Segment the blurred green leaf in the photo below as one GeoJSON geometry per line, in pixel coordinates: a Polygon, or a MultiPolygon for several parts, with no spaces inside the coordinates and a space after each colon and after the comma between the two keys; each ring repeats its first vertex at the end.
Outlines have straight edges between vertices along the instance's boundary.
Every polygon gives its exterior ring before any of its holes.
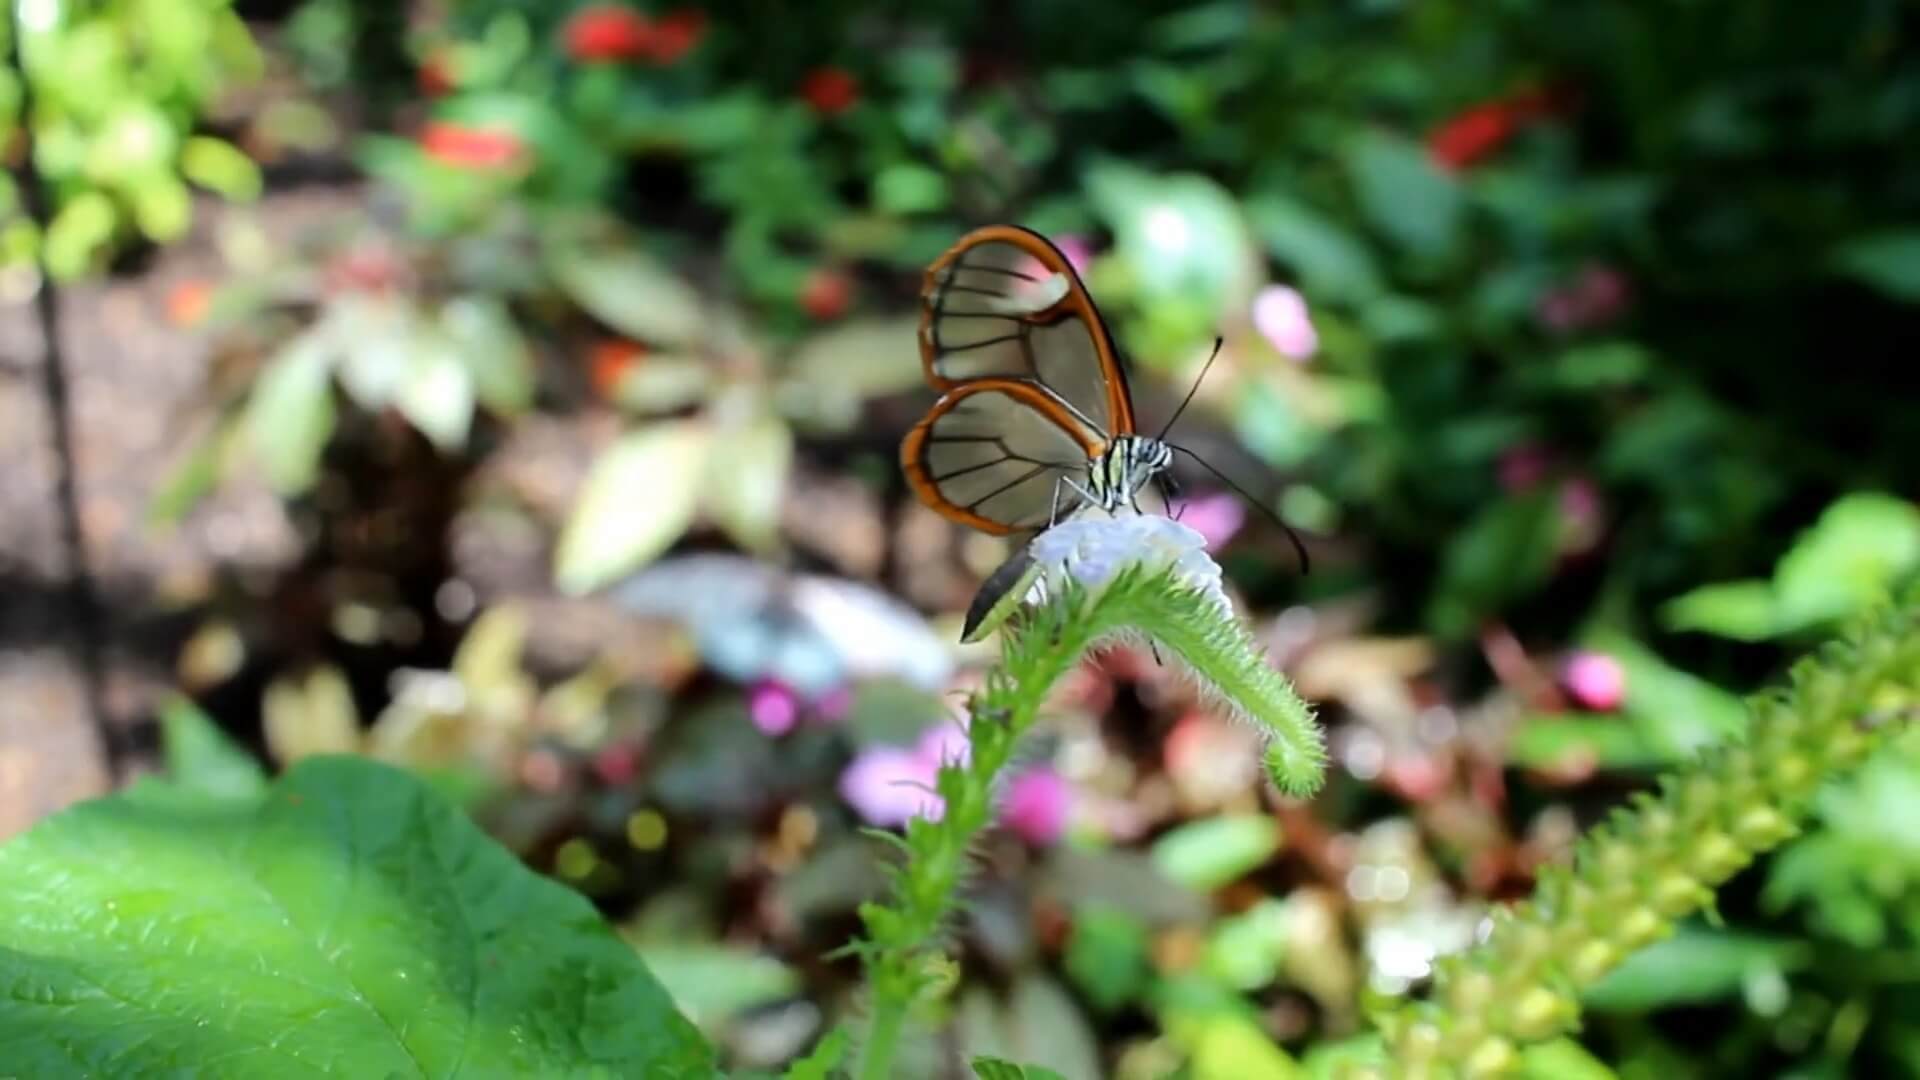
{"type": "Polygon", "coordinates": [[[800,974],[779,960],[751,949],[716,943],[642,942],[636,946],[640,959],[665,988],[682,1014],[707,1031],[717,1031],[732,1015],[794,995],[801,988],[800,974]]]}
{"type": "Polygon", "coordinates": [[[1410,254],[1437,260],[1451,255],[1457,247],[1464,205],[1456,181],[1435,167],[1421,144],[1384,132],[1372,131],[1355,136],[1346,148],[1345,163],[1362,210],[1375,228],[1410,254]]]}
{"type": "Polygon", "coordinates": [[[1207,981],[1188,978],[1171,982],[1160,990],[1159,1014],[1166,1033],[1189,1055],[1188,1074],[1195,1080],[1301,1080],[1307,1074],[1261,1027],[1246,1000],[1207,981]]]}
{"type": "Polygon", "coordinates": [[[466,445],[475,405],[475,389],[470,371],[449,343],[423,334],[414,341],[417,351],[394,398],[394,406],[443,453],[453,453],[466,445]]]}
{"type": "Polygon", "coordinates": [[[783,420],[765,415],[752,422],[717,434],[713,441],[706,482],[702,485],[701,504],[705,513],[742,549],[765,552],[775,546],[794,453],[793,434],[783,420]]]}
{"type": "Polygon", "coordinates": [[[1674,760],[1689,758],[1704,747],[1745,733],[1749,715],[1738,695],[1669,664],[1644,645],[1620,633],[1604,632],[1589,636],[1583,644],[1617,659],[1625,674],[1624,712],[1634,721],[1645,743],[1674,760]]]}
{"type": "Polygon", "coordinates": [[[556,582],[563,591],[576,594],[591,591],[651,561],[674,543],[690,526],[705,477],[711,438],[708,428],[693,422],[665,422],[624,437],[595,463],[559,540],[556,555],[556,582]]]}
{"type": "Polygon", "coordinates": [[[266,775],[260,764],[227,737],[199,707],[184,697],[172,697],[162,706],[160,716],[163,749],[169,781],[187,790],[219,799],[253,799],[259,797],[267,788],[266,775]]]}
{"type": "Polygon", "coordinates": [[[1098,1010],[1110,1012],[1132,1001],[1143,992],[1152,974],[1149,952],[1150,941],[1147,927],[1136,919],[1095,899],[1087,903],[1075,914],[1063,957],[1063,967],[1068,977],[1098,1010]]]}
{"type": "Polygon", "coordinates": [[[1810,958],[1805,943],[1685,926],[1671,937],[1628,956],[1616,969],[1581,995],[1588,1008],[1622,1012],[1641,1012],[1678,1005],[1701,1004],[1722,1000],[1738,993],[1750,978],[1770,972],[1789,972],[1803,966],[1810,958]]]}
{"type": "Polygon", "coordinates": [[[1383,290],[1381,275],[1368,248],[1340,225],[1303,203],[1273,192],[1250,197],[1245,208],[1254,231],[1275,259],[1298,275],[1303,291],[1314,300],[1358,304],[1378,296],[1383,290]]]}
{"type": "Polygon", "coordinates": [[[534,394],[533,362],[525,340],[502,303],[496,298],[479,295],[466,295],[449,300],[440,310],[440,326],[469,375],[476,398],[489,409],[504,416],[517,415],[531,406],[534,394]]]}
{"type": "Polygon", "coordinates": [[[1270,985],[1279,977],[1289,930],[1290,915],[1284,902],[1270,898],[1261,901],[1246,910],[1220,920],[1214,926],[1208,940],[1206,952],[1206,970],[1227,985],[1241,991],[1254,991],[1270,985]]]}
{"type": "Polygon", "coordinates": [[[1429,611],[1429,622],[1437,635],[1450,639],[1470,632],[1480,619],[1544,582],[1553,565],[1560,537],[1559,503],[1555,491],[1539,490],[1501,498],[1484,509],[1445,547],[1438,586],[1429,611]]]}
{"type": "Polygon", "coordinates": [[[190,225],[192,213],[191,195],[187,187],[168,171],[139,178],[131,196],[135,221],[141,231],[150,239],[160,243],[167,243],[180,237],[190,225]]]}
{"type": "Polygon", "coordinates": [[[655,258],[627,244],[591,243],[574,239],[562,239],[549,245],[547,260],[560,289],[590,315],[623,334],[649,344],[678,349],[691,349],[703,340],[704,320],[699,294],[688,283],[655,258]]]}
{"type": "Polygon", "coordinates": [[[867,399],[924,387],[924,376],[917,358],[918,317],[853,320],[805,338],[792,354],[778,392],[784,413],[797,419],[807,419],[831,428],[850,427],[867,399]]]}
{"type": "Polygon", "coordinates": [[[537,875],[403,772],[356,758],[331,758],[301,764],[254,802],[139,794],[93,801],[61,814],[0,849],[0,943],[13,993],[0,1000],[0,1032],[9,1068],[27,1075],[159,1075],[192,1061],[209,1077],[320,1075],[384,1076],[485,1069],[508,1075],[614,1074],[707,1079],[715,1073],[711,1051],[637,959],[578,895],[537,875]]]}
{"type": "Polygon", "coordinates": [[[1152,860],[1170,879],[1193,888],[1212,889],[1236,879],[1264,863],[1281,848],[1281,833],[1278,824],[1270,817],[1247,815],[1216,816],[1181,824],[1158,838],[1152,846],[1152,860]]]}
{"type": "Polygon", "coordinates": [[[783,1075],[783,1080],[833,1080],[846,1056],[851,1040],[848,1030],[845,1026],[836,1026],[817,1042],[813,1049],[805,1056],[791,1064],[783,1075]]]}
{"type": "Polygon", "coordinates": [[[1617,1074],[1578,1042],[1570,1038],[1562,1037],[1550,1041],[1529,1046],[1522,1051],[1521,1074],[1531,1080],[1616,1080],[1617,1074]]]}
{"type": "Polygon", "coordinates": [[[873,179],[873,200],[875,209],[887,213],[905,215],[936,212],[947,207],[950,196],[945,178],[941,173],[918,163],[903,162],[890,165],[880,171],[873,179]]]}
{"type": "Polygon", "coordinates": [[[1249,300],[1256,284],[1257,259],[1238,203],[1212,179],[1193,174],[1156,175],[1117,161],[1105,160],[1090,167],[1084,179],[1092,202],[1116,234],[1116,251],[1130,268],[1133,279],[1146,298],[1166,303],[1183,299],[1199,304],[1202,321],[1217,319],[1229,304],[1249,300]]]}
{"type": "Polygon", "coordinates": [[[149,503],[146,512],[148,523],[158,527],[171,527],[182,521],[217,484],[234,441],[241,433],[241,417],[230,416],[220,420],[215,428],[193,446],[186,457],[168,473],[149,503]]]}
{"type": "Polygon", "coordinates": [[[1741,581],[1700,586],[1668,602],[1661,610],[1663,624],[1671,630],[1704,632],[1731,639],[1751,642],[1766,640],[1778,632],[1780,621],[1772,585],[1769,581],[1741,581]]]}
{"type": "Polygon", "coordinates": [[[259,197],[263,182],[259,169],[245,153],[226,141],[208,136],[193,136],[188,139],[181,153],[180,166],[182,174],[190,181],[236,202],[249,202],[259,197]]]}
{"type": "Polygon", "coordinates": [[[1894,298],[1909,302],[1920,302],[1920,228],[1900,228],[1856,238],[1841,245],[1834,253],[1834,265],[1842,272],[1874,287],[1894,298]]]}
{"type": "Polygon", "coordinates": [[[1650,745],[1636,726],[1620,717],[1606,716],[1537,716],[1530,718],[1515,730],[1507,750],[1507,760],[1516,765],[1538,768],[1562,767],[1585,759],[1602,768],[1619,769],[1653,768],[1668,762],[1669,756],[1650,745]]]}
{"type": "Polygon", "coordinates": [[[103,255],[119,224],[119,214],[111,200],[101,192],[90,190],[75,195],[61,207],[47,227],[44,243],[43,255],[48,272],[57,280],[73,280],[88,272],[103,255]]]}
{"type": "Polygon", "coordinates": [[[1774,582],[1782,622],[1796,628],[1851,615],[1883,597],[1891,585],[1920,568],[1920,508],[1908,500],[1877,493],[1847,494],[1825,510],[1813,527],[1798,538],[1776,567],[1774,582]]]}
{"type": "Polygon", "coordinates": [[[998,1058],[980,1057],[972,1061],[971,1068],[977,1080],[1067,1080],[1060,1072],[1040,1066],[1015,1064],[998,1058]]]}
{"type": "Polygon", "coordinates": [[[269,484],[283,497],[303,494],[317,479],[321,458],[335,427],[335,411],[329,356],[324,342],[310,330],[287,344],[258,377],[247,404],[246,427],[269,484]]]}

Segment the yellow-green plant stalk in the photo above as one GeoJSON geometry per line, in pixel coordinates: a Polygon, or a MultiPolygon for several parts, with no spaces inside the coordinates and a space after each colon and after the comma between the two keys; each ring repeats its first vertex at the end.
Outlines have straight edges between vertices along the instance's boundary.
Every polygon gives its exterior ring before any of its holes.
{"type": "Polygon", "coordinates": [[[1714,889],[1756,857],[1792,837],[1821,784],[1857,766],[1890,735],[1920,718],[1920,592],[1860,622],[1839,640],[1794,666],[1788,688],[1751,699],[1752,721],[1745,741],[1710,749],[1592,831],[1579,846],[1570,865],[1544,872],[1531,899],[1497,913],[1479,946],[1437,964],[1431,1001],[1403,1009],[1385,1020],[1389,1076],[1475,1079],[1517,1072],[1523,1046],[1573,1029],[1578,1017],[1578,995],[1636,950],[1671,932],[1677,920],[1712,902],[1714,889]]]}
{"type": "Polygon", "coordinates": [[[1264,657],[1234,613],[1199,533],[1161,516],[1130,516],[1065,523],[1040,536],[991,586],[994,594],[975,607],[990,624],[1004,623],[1001,661],[969,704],[969,756],[941,768],[935,786],[945,808],[938,820],[912,819],[898,843],[906,859],[893,873],[891,899],[861,906],[866,935],[850,946],[867,968],[870,1015],[857,1075],[867,1080],[890,1077],[898,1041],[909,1014],[951,984],[954,971],[942,937],[966,871],[971,843],[992,818],[997,778],[1032,725],[1049,688],[1091,649],[1118,641],[1151,641],[1233,714],[1254,725],[1266,739],[1268,771],[1281,791],[1303,795],[1318,787],[1324,771],[1324,743],[1309,708],[1264,657]]]}

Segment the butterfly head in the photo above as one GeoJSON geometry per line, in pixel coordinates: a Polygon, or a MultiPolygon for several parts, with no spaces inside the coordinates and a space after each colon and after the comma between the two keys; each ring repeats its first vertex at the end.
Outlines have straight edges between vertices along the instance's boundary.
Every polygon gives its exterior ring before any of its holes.
{"type": "Polygon", "coordinates": [[[1103,510],[1109,511],[1135,503],[1138,493],[1155,477],[1170,467],[1173,459],[1172,447],[1157,438],[1132,434],[1121,434],[1113,437],[1100,457],[1090,465],[1090,490],[1103,510]]]}

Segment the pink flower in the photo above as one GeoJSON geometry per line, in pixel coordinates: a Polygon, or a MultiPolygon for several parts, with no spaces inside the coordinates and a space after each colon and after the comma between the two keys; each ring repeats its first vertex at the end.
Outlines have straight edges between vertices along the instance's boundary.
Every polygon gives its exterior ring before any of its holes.
{"type": "Polygon", "coordinates": [[[915,752],[934,767],[946,764],[964,765],[970,759],[970,745],[968,733],[962,723],[956,722],[939,722],[924,732],[915,748],[915,752]]]}
{"type": "Polygon", "coordinates": [[[844,719],[851,710],[854,696],[850,688],[843,685],[819,695],[810,704],[816,718],[822,722],[833,723],[844,719]]]}
{"type": "Polygon", "coordinates": [[[1091,242],[1085,237],[1078,234],[1061,234],[1051,238],[1075,271],[1085,276],[1094,254],[1091,242]]]}
{"type": "Polygon", "coordinates": [[[1560,516],[1561,534],[1559,548],[1564,553],[1578,554],[1592,550],[1600,541],[1603,526],[1601,496],[1593,480],[1583,475],[1576,475],[1563,482],[1560,492],[1560,516]]]}
{"type": "Polygon", "coordinates": [[[1605,653],[1593,651],[1580,651],[1568,660],[1563,672],[1563,682],[1575,701],[1583,707],[1594,711],[1610,711],[1618,708],[1624,700],[1626,691],[1626,677],[1623,667],[1617,659],[1605,653]]]}
{"type": "Polygon", "coordinates": [[[1544,293],[1537,302],[1536,317],[1544,327],[1558,333],[1568,333],[1606,324],[1622,314],[1629,301],[1629,286],[1625,275],[1610,267],[1597,265],[1586,267],[1570,282],[1544,293]]]}
{"type": "Polygon", "coordinates": [[[1007,789],[1000,810],[1000,821],[1022,838],[1037,846],[1050,845],[1059,839],[1067,825],[1072,807],[1073,793],[1071,785],[1050,767],[1040,766],[1014,776],[1007,789]]]}
{"type": "Polygon", "coordinates": [[[1549,470],[1550,458],[1546,450],[1537,444],[1527,443],[1511,448],[1502,454],[1497,465],[1498,482],[1504,492],[1517,493],[1530,490],[1544,480],[1549,470]]]}
{"type": "Polygon", "coordinates": [[[1208,551],[1218,551],[1237,533],[1244,523],[1247,509],[1237,496],[1223,491],[1176,499],[1170,514],[1205,537],[1208,551]]]}
{"type": "Polygon", "coordinates": [[[1303,296],[1296,289],[1283,285],[1269,285],[1257,294],[1252,305],[1252,318],[1255,328],[1277,352],[1290,359],[1304,361],[1312,357],[1318,349],[1319,339],[1303,296]]]}
{"type": "Polygon", "coordinates": [[[944,802],[934,789],[938,766],[916,751],[898,747],[874,746],[861,750],[840,777],[839,788],[840,795],[869,824],[882,827],[900,826],[916,816],[938,821],[944,812],[944,802]]]}
{"type": "Polygon", "coordinates": [[[771,736],[784,735],[794,728],[800,714],[800,700],[793,690],[777,680],[764,680],[753,685],[748,692],[748,709],[754,725],[764,734],[771,736]]]}

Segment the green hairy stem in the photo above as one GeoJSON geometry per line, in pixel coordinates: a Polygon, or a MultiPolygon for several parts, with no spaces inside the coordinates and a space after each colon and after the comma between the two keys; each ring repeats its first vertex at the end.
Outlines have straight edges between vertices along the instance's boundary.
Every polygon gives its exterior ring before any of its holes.
{"type": "Polygon", "coordinates": [[[1264,733],[1270,774],[1284,792],[1303,795],[1317,788],[1324,770],[1324,748],[1310,709],[1266,661],[1220,594],[1196,587],[1171,570],[1135,567],[1120,572],[1109,583],[1087,588],[1071,581],[1002,634],[1002,659],[970,702],[969,757],[941,768],[936,785],[945,807],[940,820],[913,819],[902,838],[882,833],[905,850],[905,862],[893,871],[891,899],[861,906],[866,935],[849,948],[861,957],[867,971],[870,1015],[857,1075],[868,1080],[890,1077],[899,1040],[910,1013],[953,983],[953,967],[941,940],[966,871],[972,841],[992,819],[996,780],[1031,727],[1051,686],[1092,648],[1115,641],[1146,639],[1158,644],[1224,706],[1264,733]]]}
{"type": "Polygon", "coordinates": [[[1414,1078],[1507,1076],[1519,1070],[1521,1046],[1570,1031],[1578,1021],[1578,995],[1636,950],[1671,932],[1677,920],[1711,903],[1714,889],[1758,856],[1792,838],[1822,784],[1859,766],[1872,751],[1920,716],[1920,596],[1919,591],[1852,627],[1843,637],[1793,667],[1788,687],[1750,699],[1752,721],[1745,741],[1709,749],[1586,835],[1570,864],[1543,873],[1531,899],[1494,914],[1489,935],[1476,948],[1437,963],[1432,1000],[1402,1009],[1384,1021],[1390,1076],[1414,1078]]]}

